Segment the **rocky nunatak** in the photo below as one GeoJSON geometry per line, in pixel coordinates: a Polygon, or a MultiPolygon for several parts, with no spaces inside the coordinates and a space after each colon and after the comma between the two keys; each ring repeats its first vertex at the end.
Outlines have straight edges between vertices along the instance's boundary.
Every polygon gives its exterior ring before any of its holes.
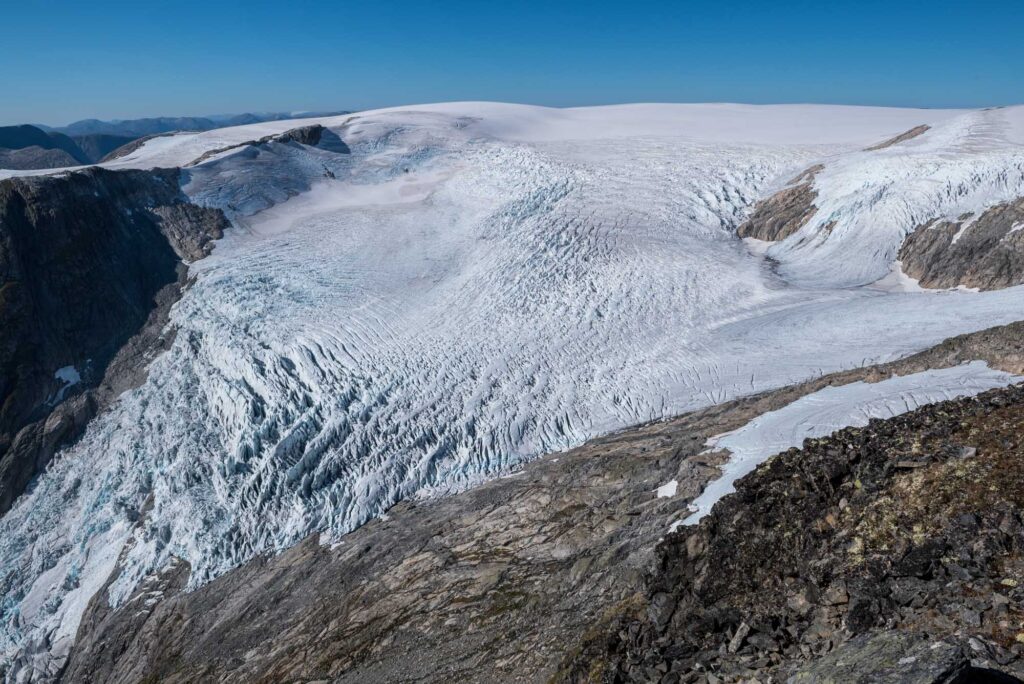
{"type": "Polygon", "coordinates": [[[698,527],[682,528],[658,545],[658,559],[643,600],[613,615],[582,644],[558,677],[561,681],[594,682],[903,682],[918,684],[1012,681],[1024,674],[1024,534],[1021,508],[1024,502],[1024,387],[1016,386],[975,397],[928,406],[888,421],[874,420],[864,429],[847,429],[778,455],[737,484],[737,494],[723,499],[698,527]]]}
{"type": "Polygon", "coordinates": [[[984,290],[999,289],[1024,283],[1024,197],[1013,201],[995,205],[977,215],[966,214],[953,221],[930,221],[918,227],[903,243],[899,255],[904,271],[926,288],[950,288],[960,286],[984,290]]]}
{"type": "Polygon", "coordinates": [[[742,238],[752,238],[764,241],[781,241],[800,230],[814,215],[817,209],[814,203],[817,197],[817,192],[813,187],[815,176],[824,169],[824,165],[818,164],[806,170],[788,182],[785,188],[756,204],[752,213],[737,229],[737,234],[742,238]]]}
{"type": "Polygon", "coordinates": [[[228,223],[221,212],[190,204],[180,191],[179,170],[119,171],[94,168],[59,175],[10,179],[0,182],[0,514],[4,513],[56,450],[79,435],[90,417],[123,390],[137,384],[152,353],[167,343],[165,327],[170,306],[176,300],[186,279],[183,263],[204,257],[228,223]]]}

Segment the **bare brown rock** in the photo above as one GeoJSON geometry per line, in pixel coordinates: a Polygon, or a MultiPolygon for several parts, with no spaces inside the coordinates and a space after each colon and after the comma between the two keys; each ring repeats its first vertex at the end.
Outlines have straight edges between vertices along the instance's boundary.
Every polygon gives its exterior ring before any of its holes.
{"type": "Polygon", "coordinates": [[[932,221],[918,227],[905,241],[899,253],[904,272],[918,280],[923,287],[940,289],[962,286],[984,290],[999,289],[1024,283],[1024,198],[991,207],[977,217],[967,216],[954,221],[932,221]]]}
{"type": "Polygon", "coordinates": [[[873,420],[864,428],[848,428],[778,455],[738,482],[736,495],[724,498],[697,528],[682,529],[662,542],[642,605],[657,603],[669,620],[652,621],[643,609],[623,612],[589,635],[561,672],[561,682],[647,682],[660,662],[682,677],[709,671],[723,682],[758,681],[817,682],[902,682],[906,684],[951,684],[955,682],[1017,682],[1024,673],[1024,652],[1018,640],[1024,581],[1024,466],[1019,440],[1024,430],[1024,387],[1019,385],[969,398],[934,404],[888,420],[873,420]],[[895,464],[912,459],[921,466],[902,470],[895,464]],[[1004,587],[1013,597],[1002,600],[1004,587]],[[692,548],[704,549],[695,559],[692,548]]]}
{"type": "Polygon", "coordinates": [[[866,148],[865,151],[874,151],[884,149],[901,143],[919,136],[931,129],[929,125],[919,125],[901,134],[876,145],[866,148]]]}
{"type": "Polygon", "coordinates": [[[796,232],[812,218],[816,210],[814,204],[817,194],[812,185],[815,177],[824,167],[820,164],[807,169],[789,182],[788,187],[757,203],[750,217],[738,227],[737,234],[744,238],[748,237],[766,241],[777,241],[782,240],[796,232]]]}

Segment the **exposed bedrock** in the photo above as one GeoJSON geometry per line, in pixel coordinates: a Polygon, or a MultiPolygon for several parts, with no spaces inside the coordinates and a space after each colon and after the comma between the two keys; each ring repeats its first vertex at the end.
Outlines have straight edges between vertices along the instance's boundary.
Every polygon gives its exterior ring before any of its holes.
{"type": "Polygon", "coordinates": [[[34,475],[47,463],[56,450],[77,436],[94,413],[122,391],[138,382],[152,350],[159,349],[168,312],[184,281],[184,262],[204,257],[227,223],[221,212],[189,204],[180,191],[178,170],[114,172],[92,167],[84,171],[53,176],[11,179],[0,182],[0,514],[6,512],[34,475]]]}
{"type": "Polygon", "coordinates": [[[970,398],[930,405],[889,420],[872,420],[866,428],[844,430],[780,454],[738,483],[736,496],[724,498],[698,528],[682,528],[657,547],[658,559],[642,601],[613,617],[586,641],[564,672],[566,681],[667,682],[713,681],[842,682],[905,682],[909,684],[1002,681],[993,670],[1019,677],[1024,673],[1024,604],[1024,449],[1024,387],[1018,385],[970,398]]]}
{"type": "Polygon", "coordinates": [[[816,210],[814,203],[818,193],[813,189],[813,178],[825,167],[816,164],[788,182],[786,188],[757,203],[752,213],[737,229],[738,235],[743,238],[749,237],[765,241],[780,241],[793,234],[805,225],[813,216],[816,210]]]}
{"type": "MultiPolygon", "coordinates": [[[[541,459],[514,476],[495,480],[456,496],[420,502],[407,501],[346,536],[333,549],[319,544],[316,535],[277,556],[257,559],[192,592],[183,592],[189,568],[181,562],[148,579],[125,605],[112,611],[105,590],[95,596],[84,616],[62,680],[67,682],[214,681],[245,682],[310,681],[355,682],[539,682],[555,677],[585,681],[587,673],[620,672],[640,681],[659,681],[676,665],[672,657],[633,670],[610,645],[617,637],[610,625],[626,625],[625,654],[640,648],[630,640],[668,623],[646,617],[680,601],[687,591],[676,565],[686,548],[686,534],[669,536],[669,524],[688,515],[687,505],[716,474],[723,455],[704,451],[707,438],[739,427],[758,416],[832,384],[867,381],[980,359],[1010,372],[1024,371],[1024,323],[950,339],[927,351],[890,364],[847,371],[598,439],[577,449],[541,459]],[[655,490],[675,479],[674,493],[659,497],[655,490]]],[[[707,564],[704,574],[722,573],[718,588],[731,581],[759,601],[787,601],[788,594],[770,598],[755,593],[775,572],[800,574],[798,561],[818,562],[800,534],[825,535],[832,528],[799,528],[821,505],[818,498],[799,504],[810,512],[777,524],[786,506],[773,489],[765,525],[781,524],[778,534],[767,534],[758,520],[763,511],[759,497],[741,493],[727,516],[718,515],[705,546],[726,547],[735,539],[736,571],[707,564]],[[751,570],[747,551],[775,565],[751,570]],[[777,558],[763,555],[773,544],[784,549],[777,558]],[[734,578],[729,572],[753,572],[751,578],[734,578]],[[739,515],[732,528],[719,521],[739,515]],[[753,546],[764,532],[765,546],[753,546]]],[[[828,494],[813,458],[805,471],[791,454],[784,472],[770,465],[771,478],[785,495],[809,497],[828,494]]],[[[869,478],[865,496],[847,495],[847,509],[860,512],[886,490],[869,478]]],[[[739,617],[708,638],[727,644],[735,637],[739,617]]],[[[863,476],[883,479],[884,463],[863,476]]],[[[701,671],[694,662],[679,659],[696,677],[701,671]]],[[[742,637],[737,657],[751,655],[742,637]]],[[[971,441],[986,464],[983,443],[971,441]]],[[[851,579],[847,589],[853,596],[860,586],[851,579]]],[[[779,669],[770,658],[761,668],[779,669]]],[[[710,611],[693,602],[701,616],[710,611]]],[[[926,522],[932,508],[918,514],[926,522]]],[[[991,519],[980,516],[982,531],[991,519]]]]}
{"type": "Polygon", "coordinates": [[[919,125],[899,135],[873,146],[864,149],[867,151],[875,151],[888,148],[917,137],[928,131],[931,127],[927,125],[919,125]]]}
{"type": "Polygon", "coordinates": [[[904,272],[919,281],[920,285],[927,288],[948,288],[962,286],[984,290],[1004,288],[1024,283],[1024,197],[1013,201],[996,205],[977,215],[965,215],[955,221],[933,221],[920,226],[908,236],[899,253],[904,272]]]}

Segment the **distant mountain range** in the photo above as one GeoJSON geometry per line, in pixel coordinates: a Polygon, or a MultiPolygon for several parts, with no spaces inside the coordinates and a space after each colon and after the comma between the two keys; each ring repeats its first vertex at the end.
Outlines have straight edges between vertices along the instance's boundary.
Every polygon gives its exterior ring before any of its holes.
{"type": "Polygon", "coordinates": [[[27,169],[56,168],[97,163],[119,148],[140,138],[178,131],[203,131],[217,128],[278,120],[342,114],[347,112],[333,112],[249,113],[200,117],[162,117],[105,121],[94,119],[81,120],[62,127],[51,127],[39,124],[0,127],[0,168],[23,170],[27,169]]]}
{"type": "Polygon", "coordinates": [[[107,135],[139,137],[177,131],[201,131],[230,126],[249,124],[267,121],[329,116],[347,113],[343,111],[328,111],[324,112],[271,112],[216,115],[201,117],[161,117],[105,121],[94,119],[81,120],[62,127],[36,126],[42,130],[74,136],[103,134],[107,135]]]}

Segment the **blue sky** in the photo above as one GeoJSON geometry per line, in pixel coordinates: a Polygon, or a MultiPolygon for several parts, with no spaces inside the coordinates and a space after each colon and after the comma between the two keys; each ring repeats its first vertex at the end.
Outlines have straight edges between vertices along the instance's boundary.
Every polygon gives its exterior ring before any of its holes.
{"type": "Polygon", "coordinates": [[[244,2],[11,0],[4,3],[0,65],[0,124],[34,122],[58,125],[77,119],[304,109],[360,109],[410,103],[476,99],[564,106],[639,101],[819,102],[936,107],[1009,104],[1024,102],[1024,0],[843,2],[813,1],[647,1],[402,2],[385,0],[244,2]]]}

